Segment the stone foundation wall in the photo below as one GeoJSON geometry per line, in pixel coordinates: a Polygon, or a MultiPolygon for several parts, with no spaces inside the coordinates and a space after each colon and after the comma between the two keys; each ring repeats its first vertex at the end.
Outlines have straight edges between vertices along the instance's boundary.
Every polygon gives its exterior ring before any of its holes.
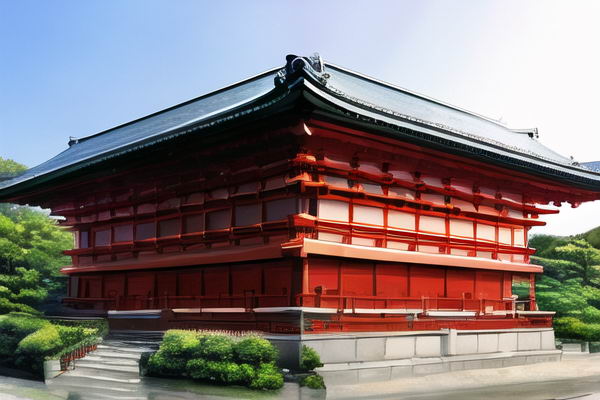
{"type": "Polygon", "coordinates": [[[561,351],[555,349],[554,332],[551,328],[463,331],[451,330],[411,332],[383,332],[361,333],[318,334],[287,336],[268,336],[270,340],[281,349],[283,365],[297,365],[302,344],[310,346],[320,354],[324,367],[319,370],[328,384],[343,384],[389,380],[408,376],[421,375],[466,369],[497,368],[532,363],[560,360],[561,351]]]}

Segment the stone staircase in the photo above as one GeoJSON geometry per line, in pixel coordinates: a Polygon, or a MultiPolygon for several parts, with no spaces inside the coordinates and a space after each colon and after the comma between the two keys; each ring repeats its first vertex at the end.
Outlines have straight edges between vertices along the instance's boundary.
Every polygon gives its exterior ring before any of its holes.
{"type": "Polygon", "coordinates": [[[139,360],[142,353],[156,350],[162,338],[162,332],[131,331],[123,332],[113,331],[98,347],[96,351],[91,352],[83,358],[75,361],[68,371],[46,382],[47,386],[53,394],[70,400],[81,399],[126,399],[130,400],[147,398],[139,374],[139,360]]]}

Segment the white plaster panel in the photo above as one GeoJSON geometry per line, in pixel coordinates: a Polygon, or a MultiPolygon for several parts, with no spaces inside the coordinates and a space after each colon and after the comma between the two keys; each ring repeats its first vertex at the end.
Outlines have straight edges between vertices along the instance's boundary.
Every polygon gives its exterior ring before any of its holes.
{"type": "Polygon", "coordinates": [[[375,207],[364,206],[360,205],[354,205],[353,210],[353,222],[362,223],[381,226],[383,223],[383,209],[375,207]]]}
{"type": "Polygon", "coordinates": [[[349,204],[345,202],[341,201],[329,200],[322,200],[321,198],[318,202],[318,214],[319,218],[330,220],[334,220],[339,221],[348,222],[349,218],[349,204]]]}
{"type": "Polygon", "coordinates": [[[446,234],[446,224],[444,218],[429,216],[421,215],[419,221],[419,230],[422,231],[431,232],[441,234],[446,234]]]}
{"type": "Polygon", "coordinates": [[[477,238],[480,239],[491,241],[495,241],[496,237],[495,230],[495,226],[479,223],[477,223],[477,238]]]}
{"type": "Polygon", "coordinates": [[[386,339],[385,354],[385,359],[397,359],[410,358],[415,355],[415,345],[416,337],[390,337],[386,339]]]}
{"type": "Polygon", "coordinates": [[[388,226],[395,228],[411,230],[415,230],[415,214],[409,213],[393,210],[389,210],[388,215],[388,226]]]}
{"type": "Polygon", "coordinates": [[[415,351],[417,357],[433,357],[441,355],[441,340],[440,336],[417,336],[416,341],[415,351]]]}
{"type": "Polygon", "coordinates": [[[456,340],[456,354],[473,354],[477,353],[478,345],[478,339],[476,334],[458,334],[456,340]]]}
{"type": "Polygon", "coordinates": [[[450,234],[454,236],[458,236],[462,237],[473,238],[474,236],[474,225],[472,221],[456,219],[450,219],[450,234]]]}

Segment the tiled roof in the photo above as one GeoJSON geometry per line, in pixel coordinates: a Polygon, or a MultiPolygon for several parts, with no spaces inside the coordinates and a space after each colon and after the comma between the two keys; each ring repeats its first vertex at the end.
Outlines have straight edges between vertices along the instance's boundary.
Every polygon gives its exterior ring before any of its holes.
{"type": "Polygon", "coordinates": [[[378,126],[396,129],[400,138],[464,153],[550,178],[555,177],[567,183],[600,191],[600,173],[584,168],[540,143],[537,138],[537,130],[512,130],[497,122],[473,113],[322,61],[318,56],[310,57],[288,56],[286,66],[282,69],[277,68],[238,83],[162,111],[86,138],[71,141],[69,148],[47,161],[10,180],[0,182],[0,199],[26,193],[28,188],[87,166],[185,134],[200,134],[220,123],[244,115],[255,113],[268,106],[275,105],[297,90],[307,91],[320,100],[331,104],[347,117],[378,126]]]}

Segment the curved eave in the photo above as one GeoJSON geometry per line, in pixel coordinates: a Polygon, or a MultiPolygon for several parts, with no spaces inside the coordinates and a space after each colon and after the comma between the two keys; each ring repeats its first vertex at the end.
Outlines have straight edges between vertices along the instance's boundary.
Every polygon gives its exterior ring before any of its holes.
{"type": "Polygon", "coordinates": [[[560,182],[565,185],[595,192],[600,192],[600,173],[572,168],[530,155],[493,145],[484,141],[480,142],[460,136],[452,132],[394,118],[377,110],[361,107],[329,93],[318,81],[309,76],[304,80],[305,98],[330,117],[346,123],[354,124],[360,127],[368,126],[375,129],[379,133],[384,133],[392,137],[416,144],[475,159],[500,166],[560,182]]]}
{"type": "Polygon", "coordinates": [[[96,155],[64,167],[49,171],[39,175],[33,176],[0,189],[0,201],[10,201],[27,194],[41,185],[67,176],[87,167],[126,155],[139,150],[143,149],[193,133],[197,134],[201,131],[212,132],[240,118],[245,117],[257,118],[271,110],[284,107],[295,100],[299,96],[293,96],[291,90],[284,90],[280,87],[277,87],[265,94],[240,105],[228,109],[206,118],[164,133],[158,136],[146,138],[104,153],[96,155]]]}

